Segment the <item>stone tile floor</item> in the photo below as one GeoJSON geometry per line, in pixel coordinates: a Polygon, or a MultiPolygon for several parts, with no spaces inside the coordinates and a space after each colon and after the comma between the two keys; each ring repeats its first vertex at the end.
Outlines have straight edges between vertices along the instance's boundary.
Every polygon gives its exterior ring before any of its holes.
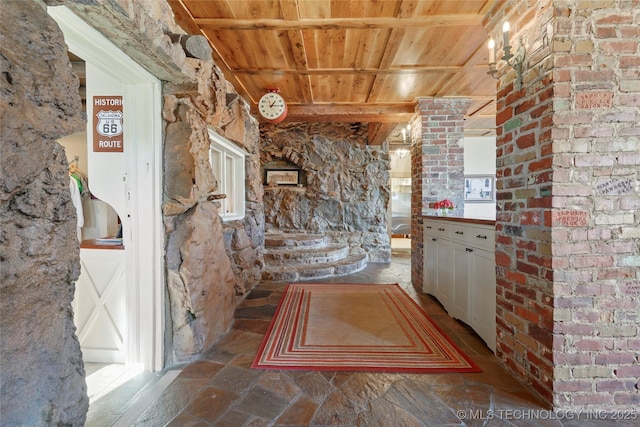
{"type": "MultiPolygon", "coordinates": [[[[196,361],[186,365],[169,368],[182,370],[176,379],[150,404],[141,413],[134,425],[183,427],[192,426],[256,427],[263,426],[476,426],[582,426],[611,425],[611,421],[595,421],[573,414],[551,414],[526,388],[500,367],[498,361],[480,338],[467,326],[450,318],[437,301],[416,291],[410,283],[410,256],[408,250],[394,250],[392,264],[372,264],[359,273],[322,281],[337,283],[399,283],[462,349],[482,367],[483,373],[459,374],[399,374],[381,373],[253,370],[250,366],[271,320],[286,283],[261,283],[236,310],[235,321],[231,331],[196,361]]],[[[133,383],[98,403],[103,409],[111,404],[115,413],[123,410],[136,388],[133,383]]],[[[87,426],[114,425],[110,420],[91,417],[91,410],[87,426]]]]}

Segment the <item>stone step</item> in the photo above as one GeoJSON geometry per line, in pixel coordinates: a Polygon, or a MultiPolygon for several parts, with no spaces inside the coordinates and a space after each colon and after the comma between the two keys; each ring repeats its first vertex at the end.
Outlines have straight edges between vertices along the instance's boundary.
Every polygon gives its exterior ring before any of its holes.
{"type": "Polygon", "coordinates": [[[264,259],[267,264],[276,265],[287,263],[295,262],[303,264],[313,264],[333,262],[343,259],[349,255],[349,246],[342,244],[328,244],[323,247],[309,247],[305,246],[301,247],[286,247],[272,248],[274,247],[265,248],[264,259]]]}
{"type": "Polygon", "coordinates": [[[262,278],[264,280],[283,282],[292,282],[319,279],[350,274],[361,270],[365,268],[367,264],[366,254],[353,254],[339,261],[320,264],[312,264],[295,262],[279,265],[267,265],[263,271],[262,278]]]}
{"type": "Polygon", "coordinates": [[[265,248],[272,248],[293,247],[291,248],[304,247],[308,248],[317,247],[324,247],[327,243],[327,238],[322,234],[289,233],[277,232],[267,232],[265,235],[265,248]]]}

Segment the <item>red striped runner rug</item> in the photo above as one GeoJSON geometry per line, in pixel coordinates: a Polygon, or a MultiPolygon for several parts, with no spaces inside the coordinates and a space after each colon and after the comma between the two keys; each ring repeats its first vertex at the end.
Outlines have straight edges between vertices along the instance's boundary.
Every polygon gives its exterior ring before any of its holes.
{"type": "Polygon", "coordinates": [[[455,345],[411,298],[396,284],[307,284],[297,283],[288,285],[252,366],[254,368],[288,370],[340,370],[429,373],[458,372],[481,372],[478,366],[455,345]]]}

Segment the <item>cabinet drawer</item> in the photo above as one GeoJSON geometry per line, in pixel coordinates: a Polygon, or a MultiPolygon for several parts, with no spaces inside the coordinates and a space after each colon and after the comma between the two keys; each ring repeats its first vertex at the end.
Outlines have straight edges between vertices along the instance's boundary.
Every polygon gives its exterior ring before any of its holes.
{"type": "Polygon", "coordinates": [[[472,228],[466,225],[454,223],[452,223],[449,228],[450,228],[450,236],[451,240],[457,241],[463,243],[468,243],[469,236],[473,233],[472,228]]]}
{"type": "Polygon", "coordinates": [[[495,229],[488,227],[476,227],[478,226],[471,227],[467,226],[464,232],[465,238],[465,242],[471,246],[486,250],[493,252],[495,251],[495,229]]]}
{"type": "Polygon", "coordinates": [[[426,220],[423,224],[425,234],[430,235],[441,237],[449,237],[449,231],[451,224],[447,222],[441,221],[437,221],[426,220]]]}

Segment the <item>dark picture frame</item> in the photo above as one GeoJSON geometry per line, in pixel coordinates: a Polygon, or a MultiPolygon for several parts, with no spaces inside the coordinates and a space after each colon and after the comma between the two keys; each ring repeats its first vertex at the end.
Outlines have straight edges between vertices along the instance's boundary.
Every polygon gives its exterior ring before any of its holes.
{"type": "Polygon", "coordinates": [[[300,176],[300,169],[265,169],[265,185],[295,185],[299,184],[300,176]]]}
{"type": "Polygon", "coordinates": [[[491,175],[465,175],[464,194],[464,200],[472,202],[494,202],[495,186],[495,176],[491,175]]]}

